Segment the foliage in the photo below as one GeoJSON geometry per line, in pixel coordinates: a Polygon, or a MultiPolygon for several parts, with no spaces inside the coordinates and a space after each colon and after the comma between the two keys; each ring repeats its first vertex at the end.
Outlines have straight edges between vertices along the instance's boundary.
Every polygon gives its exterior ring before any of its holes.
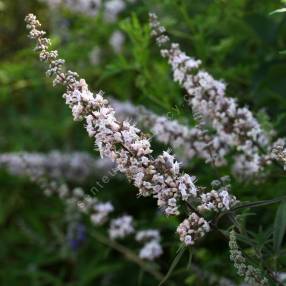
{"type": "MultiPolygon", "coordinates": [[[[43,75],[43,67],[37,60],[26,37],[23,19],[28,12],[33,12],[41,18],[58,50],[71,69],[76,71],[85,78],[93,90],[103,90],[117,99],[131,101],[135,104],[142,104],[157,113],[190,125],[194,122],[190,113],[183,101],[183,91],[171,79],[169,66],[160,56],[151,36],[148,21],[148,11],[156,11],[173,39],[181,44],[187,53],[201,59],[205,68],[218,78],[222,78],[228,83],[228,95],[237,98],[239,103],[249,105],[265,129],[274,129],[280,137],[284,137],[286,116],[285,81],[286,70],[284,50],[286,46],[286,18],[280,1],[223,0],[205,1],[163,0],[137,1],[120,14],[119,20],[113,23],[106,23],[101,15],[92,17],[64,8],[52,11],[43,1],[29,0],[1,0],[0,5],[1,25],[0,32],[0,104],[1,122],[0,147],[3,153],[22,150],[47,152],[56,149],[69,152],[76,150],[93,152],[93,143],[86,135],[81,125],[72,121],[69,111],[63,103],[61,88],[52,89],[50,82],[43,75]],[[120,53],[116,55],[109,43],[112,32],[119,29],[124,33],[126,40],[120,53]],[[102,50],[99,63],[93,64],[90,59],[90,53],[96,46],[102,50]]],[[[65,218],[65,207],[58,199],[44,197],[41,190],[26,178],[17,178],[1,169],[0,216],[1,239],[0,254],[0,285],[159,285],[158,281],[113,249],[103,244],[96,235],[103,232],[92,227],[88,221],[88,237],[76,253],[68,247],[66,239],[68,223],[65,218]]],[[[182,249],[175,233],[177,219],[163,217],[157,211],[155,203],[150,199],[136,199],[136,193],[127,181],[116,176],[97,195],[100,199],[112,201],[119,213],[126,212],[134,216],[142,227],[154,226],[163,233],[164,255],[155,263],[150,265],[165,275],[161,285],[218,285],[218,278],[226,277],[238,284],[241,280],[229,262],[228,243],[221,239],[222,235],[218,230],[190,250],[182,249]]],[[[285,202],[272,203],[272,199],[284,197],[286,185],[285,175],[273,167],[267,180],[256,182],[241,182],[232,178],[232,192],[243,202],[253,202],[239,209],[237,219],[241,228],[249,230],[237,235],[237,239],[256,266],[267,266],[275,272],[285,272],[286,263],[285,232],[285,202]]],[[[215,170],[196,158],[186,166],[186,171],[198,176],[200,185],[209,185],[212,180],[230,173],[229,166],[215,170]]],[[[98,182],[96,176],[83,184],[87,191],[98,182]]],[[[218,229],[229,223],[225,216],[219,221],[218,229]]],[[[155,142],[156,153],[162,149],[161,145],[155,142]]],[[[127,246],[133,246],[134,242],[128,241],[127,246]]]]}

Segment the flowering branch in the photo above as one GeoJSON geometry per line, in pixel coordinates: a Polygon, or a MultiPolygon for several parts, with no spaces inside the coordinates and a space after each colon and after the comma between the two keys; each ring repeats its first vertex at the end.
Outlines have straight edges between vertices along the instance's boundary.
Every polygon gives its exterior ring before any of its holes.
{"type": "Polygon", "coordinates": [[[159,22],[155,14],[150,13],[150,22],[152,30],[152,34],[156,39],[157,44],[161,47],[161,53],[163,57],[167,59],[172,68],[174,80],[180,84],[186,91],[185,99],[188,104],[196,115],[208,126],[214,130],[216,135],[212,139],[212,141],[217,140],[224,142],[226,146],[222,146],[217,150],[213,150],[214,154],[218,152],[227,153],[232,149],[236,149],[240,154],[236,156],[233,169],[236,174],[242,177],[248,177],[257,176],[265,167],[271,163],[271,158],[270,154],[271,148],[271,134],[266,133],[262,128],[251,112],[247,107],[239,107],[235,99],[225,96],[225,91],[226,87],[224,82],[216,80],[208,73],[204,70],[200,70],[201,61],[187,56],[180,48],[179,44],[171,43],[169,38],[166,34],[166,30],[159,22]]]}
{"type": "Polygon", "coordinates": [[[21,176],[27,175],[27,167],[35,173],[41,174],[43,176],[47,176],[52,179],[59,179],[64,178],[65,180],[77,182],[82,182],[93,175],[101,175],[112,169],[114,165],[109,159],[96,159],[87,153],[81,152],[64,153],[57,151],[52,151],[46,154],[33,152],[4,153],[0,155],[0,167],[5,168],[13,175],[21,176]]]}
{"type": "MultiPolygon", "coordinates": [[[[94,96],[89,90],[85,81],[79,78],[75,72],[63,70],[64,60],[59,59],[57,51],[49,51],[50,40],[45,37],[45,32],[38,29],[41,25],[34,15],[30,14],[26,17],[27,28],[30,30],[29,37],[36,40],[36,49],[39,53],[40,59],[48,64],[49,68],[46,73],[50,77],[54,76],[54,85],[59,84],[66,86],[66,93],[62,96],[66,99],[66,103],[72,110],[74,120],[85,120],[87,132],[93,137],[101,155],[109,158],[117,164],[119,170],[126,175],[129,180],[139,189],[139,195],[144,196],[152,196],[157,199],[158,206],[161,207],[166,215],[179,215],[179,209],[182,204],[196,200],[200,202],[202,193],[201,189],[196,187],[194,183],[194,178],[187,174],[181,174],[179,164],[171,154],[164,152],[156,158],[152,158],[152,152],[149,140],[138,128],[126,121],[121,122],[116,119],[114,110],[100,92],[94,96]]],[[[179,226],[178,231],[181,236],[181,240],[188,244],[193,244],[196,238],[202,238],[206,232],[210,230],[208,223],[202,216],[195,216],[191,214],[187,220],[189,223],[184,222],[179,226]]],[[[232,196],[228,194],[229,201],[231,201],[232,196]]]]}
{"type": "Polygon", "coordinates": [[[267,278],[263,277],[262,274],[259,269],[247,264],[246,260],[238,246],[236,239],[236,234],[234,230],[233,229],[230,233],[230,239],[229,243],[230,253],[230,258],[233,262],[238,274],[244,278],[245,282],[249,283],[254,286],[265,286],[269,285],[269,280],[268,282],[267,278]]]}

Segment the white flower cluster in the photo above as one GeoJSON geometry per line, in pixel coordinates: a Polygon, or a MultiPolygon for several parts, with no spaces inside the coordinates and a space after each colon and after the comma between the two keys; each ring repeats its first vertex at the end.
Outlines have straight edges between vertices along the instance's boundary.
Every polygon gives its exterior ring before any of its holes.
{"type": "Polygon", "coordinates": [[[237,159],[239,162],[234,166],[235,172],[244,177],[254,176],[264,169],[265,165],[270,163],[269,156],[265,156],[260,151],[261,148],[267,149],[269,146],[269,134],[263,131],[260,125],[247,107],[240,108],[235,99],[231,98],[225,96],[225,86],[224,82],[216,80],[207,72],[199,69],[201,64],[201,60],[196,60],[186,55],[180,48],[178,44],[173,44],[165,34],[165,28],[161,26],[155,14],[150,14],[150,21],[152,29],[152,35],[155,36],[159,45],[164,47],[161,51],[163,57],[166,57],[172,68],[174,80],[180,84],[187,91],[186,98],[187,104],[192,108],[193,112],[200,115],[200,119],[214,130],[216,135],[213,139],[226,144],[221,146],[223,149],[221,154],[226,154],[232,147],[242,154],[237,159]]]}
{"type": "Polygon", "coordinates": [[[137,232],[136,235],[136,241],[143,243],[146,242],[153,240],[161,241],[159,240],[161,239],[159,231],[155,229],[148,229],[146,230],[142,230],[137,232]]]}
{"type": "Polygon", "coordinates": [[[65,180],[76,182],[82,182],[93,175],[100,175],[104,174],[109,170],[111,170],[114,165],[109,159],[97,159],[86,153],[82,152],[62,153],[58,151],[52,151],[47,154],[41,153],[32,153],[24,152],[0,154],[0,167],[5,168],[13,175],[22,176],[27,175],[27,167],[30,171],[32,169],[34,174],[44,175],[50,178],[55,179],[65,178],[65,180]]]}
{"type": "Polygon", "coordinates": [[[128,3],[132,3],[136,1],[132,0],[106,0],[108,1],[100,0],[41,0],[54,9],[62,5],[68,8],[72,11],[85,14],[89,16],[96,16],[100,14],[98,13],[103,13],[105,21],[110,22],[115,22],[117,19],[119,14],[125,10],[128,3]]]}
{"type": "Polygon", "coordinates": [[[142,230],[137,232],[136,235],[136,240],[139,242],[144,243],[143,247],[142,248],[139,253],[139,257],[146,260],[152,261],[162,255],[163,251],[160,242],[161,239],[159,231],[154,229],[149,229],[147,230],[142,230]]]}
{"type": "Polygon", "coordinates": [[[212,190],[211,192],[204,194],[201,195],[202,200],[202,204],[198,206],[198,210],[201,212],[208,211],[213,211],[218,212],[227,210],[231,209],[229,208],[234,205],[236,201],[235,197],[229,194],[229,192],[225,190],[219,191],[212,190]]]}
{"type": "Polygon", "coordinates": [[[92,65],[96,65],[100,64],[102,55],[102,51],[100,47],[96,46],[89,52],[89,60],[92,65]]]}
{"type": "Polygon", "coordinates": [[[91,221],[95,225],[102,225],[108,220],[110,213],[114,211],[113,205],[109,202],[102,203],[95,198],[85,193],[82,188],[77,187],[73,189],[69,189],[66,184],[60,184],[56,181],[50,181],[46,179],[37,173],[34,173],[34,169],[28,169],[27,171],[31,179],[39,184],[39,186],[43,189],[46,196],[56,195],[68,206],[74,209],[78,209],[81,213],[88,215],[91,221]]]}
{"type": "Polygon", "coordinates": [[[91,222],[95,225],[101,225],[105,223],[108,219],[109,218],[109,214],[114,211],[114,207],[113,206],[110,202],[106,202],[104,203],[97,200],[96,198],[86,194],[84,192],[81,188],[77,188],[72,191],[72,195],[69,199],[68,195],[67,197],[60,195],[62,198],[66,199],[67,203],[74,205],[76,205],[80,211],[86,214],[90,217],[91,222]]]}
{"type": "Polygon", "coordinates": [[[195,213],[193,213],[179,225],[177,229],[177,234],[178,232],[181,241],[183,242],[188,246],[192,245],[198,240],[202,237],[208,232],[210,231],[210,226],[206,220],[199,216],[195,213]]]}
{"type": "Polygon", "coordinates": [[[230,233],[229,239],[230,258],[233,262],[238,274],[244,278],[245,282],[251,284],[249,285],[258,286],[265,286],[270,285],[268,279],[262,276],[262,274],[260,270],[256,268],[251,265],[246,264],[246,260],[239,248],[236,239],[236,235],[235,231],[232,230],[230,233]]]}
{"type": "Polygon", "coordinates": [[[276,275],[278,279],[281,283],[285,283],[286,281],[286,273],[284,272],[279,272],[277,273],[276,274],[276,275]]]}
{"type": "Polygon", "coordinates": [[[134,226],[133,219],[131,216],[127,215],[124,215],[120,217],[112,220],[110,224],[109,231],[109,237],[112,239],[116,239],[120,238],[120,239],[124,238],[129,235],[135,232],[134,226]]]}
{"type": "Polygon", "coordinates": [[[163,252],[162,249],[162,248],[159,242],[155,240],[151,240],[151,241],[146,243],[142,248],[139,253],[139,257],[145,260],[153,261],[157,258],[161,256],[163,252]]]}
{"type": "Polygon", "coordinates": [[[203,159],[207,162],[212,162],[217,166],[225,165],[226,161],[224,157],[226,153],[225,143],[221,141],[219,137],[211,138],[202,128],[196,127],[189,128],[189,127],[180,123],[176,120],[172,120],[164,116],[160,116],[142,106],[135,106],[128,102],[122,102],[112,99],[111,104],[121,119],[125,119],[128,117],[137,122],[142,127],[151,131],[155,135],[155,139],[162,143],[170,145],[173,149],[179,151],[177,152],[184,160],[193,158],[194,157],[198,157],[203,159]],[[210,150],[214,151],[211,154],[210,150]]]}
{"type": "Polygon", "coordinates": [[[122,0],[109,0],[104,2],[104,17],[107,22],[114,22],[117,20],[118,16],[121,12],[125,10],[126,6],[126,2],[122,0]]]}
{"type": "Polygon", "coordinates": [[[96,209],[97,213],[91,216],[91,221],[96,225],[101,224],[112,210],[113,210],[113,207],[111,203],[110,202],[106,202],[104,203],[98,203],[95,207],[95,211],[96,209]]]}
{"type": "Polygon", "coordinates": [[[109,43],[115,53],[118,54],[122,51],[123,45],[125,41],[125,39],[124,35],[121,31],[117,30],[115,30],[111,35],[109,39],[109,43]]]}
{"type": "MultiPolygon", "coordinates": [[[[63,60],[57,58],[54,52],[49,50],[50,39],[44,38],[45,32],[39,31],[40,24],[34,15],[31,14],[26,17],[27,27],[30,31],[29,36],[36,40],[41,59],[49,64],[48,75],[55,75],[54,83],[65,85],[67,89],[64,95],[67,104],[71,109],[73,114],[74,120],[84,120],[86,123],[86,128],[90,136],[93,137],[101,155],[110,159],[115,162],[119,170],[126,175],[129,180],[139,189],[139,194],[143,196],[152,196],[157,199],[158,205],[163,210],[166,215],[177,215],[180,213],[179,209],[181,204],[191,204],[193,198],[199,199],[198,194],[198,189],[194,184],[194,178],[187,174],[181,173],[179,164],[169,152],[164,152],[156,158],[152,158],[152,152],[149,140],[138,128],[126,121],[121,122],[116,119],[114,110],[100,92],[94,96],[89,90],[85,80],[79,79],[77,74],[71,71],[63,72],[62,66],[63,60]],[[41,57],[42,53],[46,57],[41,57]]],[[[206,231],[207,221],[196,214],[191,214],[189,227],[194,227],[193,230],[188,229],[192,235],[188,236],[187,242],[191,239],[201,238],[206,231]]]]}
{"type": "Polygon", "coordinates": [[[198,207],[198,211],[202,213],[206,211],[222,212],[223,211],[230,210],[231,207],[238,203],[235,196],[231,195],[230,192],[230,185],[226,183],[230,182],[229,181],[229,177],[226,176],[212,182],[212,187],[215,189],[210,192],[207,193],[203,193],[200,195],[201,199],[201,203],[198,207]]]}
{"type": "Polygon", "coordinates": [[[271,153],[271,157],[276,160],[283,163],[284,169],[285,171],[286,169],[286,140],[281,138],[277,140],[273,145],[271,153]]]}

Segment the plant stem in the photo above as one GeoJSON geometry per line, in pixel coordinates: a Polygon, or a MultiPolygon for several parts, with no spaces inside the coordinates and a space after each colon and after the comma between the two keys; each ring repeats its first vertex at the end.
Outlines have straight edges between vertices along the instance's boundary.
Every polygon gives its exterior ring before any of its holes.
{"type": "MultiPolygon", "coordinates": [[[[101,243],[106,245],[114,249],[122,254],[129,260],[133,262],[156,279],[157,281],[161,281],[164,277],[164,275],[160,272],[150,265],[148,265],[145,261],[141,259],[132,251],[126,247],[117,242],[118,241],[111,240],[98,232],[96,232],[91,235],[95,238],[95,239],[101,243]]],[[[169,285],[174,285],[173,283],[169,282],[169,285]]]]}

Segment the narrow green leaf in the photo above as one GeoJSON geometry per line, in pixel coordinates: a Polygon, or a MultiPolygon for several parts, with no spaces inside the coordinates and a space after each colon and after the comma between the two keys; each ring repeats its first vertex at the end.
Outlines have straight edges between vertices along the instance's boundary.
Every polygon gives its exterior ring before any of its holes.
{"type": "Polygon", "coordinates": [[[141,269],[141,267],[139,272],[137,285],[140,286],[142,285],[144,276],[145,273],[143,269],[141,269]]]}
{"type": "Polygon", "coordinates": [[[286,196],[284,196],[270,200],[266,200],[254,202],[244,203],[239,204],[239,205],[232,208],[231,211],[235,211],[239,209],[248,208],[252,208],[257,207],[264,206],[280,202],[286,200],[286,196]]]}
{"type": "Polygon", "coordinates": [[[188,270],[190,270],[192,265],[193,251],[191,247],[189,250],[189,257],[187,267],[188,270]]]}
{"type": "Polygon", "coordinates": [[[186,249],[186,247],[185,246],[181,246],[178,250],[177,254],[174,259],[166,275],[165,276],[161,281],[159,285],[160,286],[162,285],[168,280],[175,268],[179,262],[182,256],[186,249]]]}
{"type": "Polygon", "coordinates": [[[277,210],[275,219],[274,223],[273,236],[273,247],[275,252],[278,253],[281,247],[281,246],[286,229],[286,202],[282,202],[284,203],[281,203],[277,210]]]}

